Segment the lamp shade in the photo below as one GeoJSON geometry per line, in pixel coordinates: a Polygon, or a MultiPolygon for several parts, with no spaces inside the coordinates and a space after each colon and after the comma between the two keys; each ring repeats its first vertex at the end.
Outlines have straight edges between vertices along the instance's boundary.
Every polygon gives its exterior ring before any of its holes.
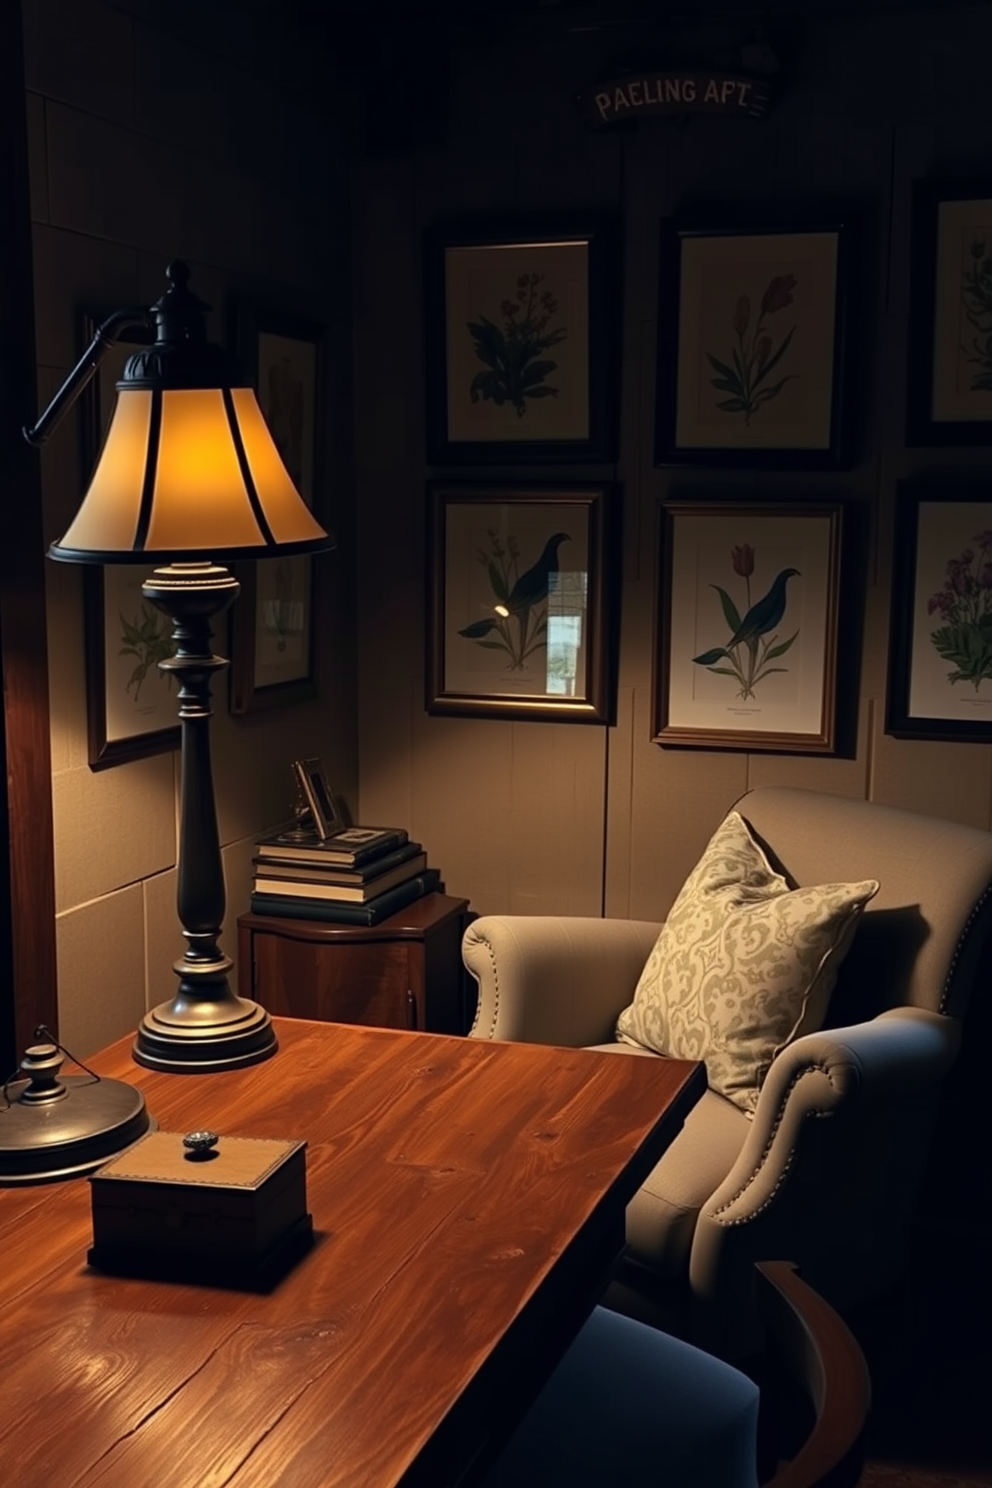
{"type": "Polygon", "coordinates": [[[94,474],[81,506],[64,537],[49,548],[49,557],[65,561],[94,563],[230,561],[316,551],[334,546],[332,537],[319,524],[296,489],[251,387],[244,384],[227,352],[205,340],[205,305],[187,289],[187,266],[177,261],[168,268],[169,288],[148,314],[155,320],[156,340],[130,357],[117,384],[118,400],[94,474]]]}
{"type": "Polygon", "coordinates": [[[48,550],[52,558],[76,562],[109,563],[192,560],[207,557],[223,562],[278,553],[308,552],[334,545],[299,495],[286,469],[251,388],[131,389],[122,383],[114,416],[85,498],[65,536],[48,550]]]}

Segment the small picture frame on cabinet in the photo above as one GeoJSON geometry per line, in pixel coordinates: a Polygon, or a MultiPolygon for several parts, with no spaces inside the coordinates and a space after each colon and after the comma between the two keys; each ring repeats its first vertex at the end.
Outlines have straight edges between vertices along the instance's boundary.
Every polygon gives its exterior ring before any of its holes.
{"type": "Polygon", "coordinates": [[[315,832],[321,840],[326,840],[347,825],[343,817],[336,798],[329,789],[320,760],[315,757],[292,761],[293,772],[311,818],[315,832]]]}

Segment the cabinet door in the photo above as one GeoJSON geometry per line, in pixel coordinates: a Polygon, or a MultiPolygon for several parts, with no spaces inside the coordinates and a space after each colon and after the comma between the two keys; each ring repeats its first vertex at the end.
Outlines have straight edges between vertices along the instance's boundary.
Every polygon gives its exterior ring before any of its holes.
{"type": "Polygon", "coordinates": [[[416,1015],[411,1002],[407,943],[383,941],[354,944],[323,944],[299,941],[280,935],[255,931],[253,935],[253,996],[270,1014],[405,1029],[416,1026],[416,1015]]]}

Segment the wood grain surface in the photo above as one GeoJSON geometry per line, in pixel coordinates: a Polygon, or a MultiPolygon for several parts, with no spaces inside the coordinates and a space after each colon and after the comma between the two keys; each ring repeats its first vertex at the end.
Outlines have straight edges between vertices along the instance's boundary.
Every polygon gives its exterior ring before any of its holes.
{"type": "Polygon", "coordinates": [[[470,1483],[502,1440],[595,1301],[623,1235],[623,1208],[705,1087],[701,1065],[294,1020],[277,1020],[280,1049],[273,1059],[249,1069],[195,1077],[142,1070],[131,1061],[129,1039],[92,1060],[101,1073],[142,1087],[152,1116],[167,1131],[207,1127],[226,1135],[307,1140],[308,1200],[317,1233],[315,1247],[268,1295],[102,1275],[85,1264],[92,1231],[88,1180],[0,1191],[0,1450],[24,1484],[54,1479],[66,1488],[381,1488],[391,1485],[470,1483]]]}

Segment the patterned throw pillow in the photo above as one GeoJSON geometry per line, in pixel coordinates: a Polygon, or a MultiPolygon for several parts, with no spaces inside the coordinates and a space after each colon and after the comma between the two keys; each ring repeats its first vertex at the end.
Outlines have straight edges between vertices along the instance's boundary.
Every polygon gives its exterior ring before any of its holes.
{"type": "Polygon", "coordinates": [[[880,886],[875,880],[790,889],[785,879],[774,871],[740,815],[732,811],[721,824],[680,893],[641,974],[632,1003],[620,1014],[616,1031],[619,1039],[675,1057],[704,1061],[710,1086],[751,1115],[772,1059],[790,1040],[821,1027],[839,968],[863,910],[880,886]]]}

